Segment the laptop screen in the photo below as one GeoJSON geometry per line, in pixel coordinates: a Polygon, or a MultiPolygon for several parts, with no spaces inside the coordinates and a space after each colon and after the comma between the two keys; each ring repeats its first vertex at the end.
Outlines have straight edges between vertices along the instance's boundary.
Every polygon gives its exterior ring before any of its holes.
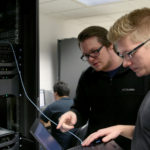
{"type": "Polygon", "coordinates": [[[30,132],[39,143],[47,150],[62,150],[61,146],[59,144],[48,131],[42,124],[38,119],[36,119],[33,124],[30,130],[30,132]]]}

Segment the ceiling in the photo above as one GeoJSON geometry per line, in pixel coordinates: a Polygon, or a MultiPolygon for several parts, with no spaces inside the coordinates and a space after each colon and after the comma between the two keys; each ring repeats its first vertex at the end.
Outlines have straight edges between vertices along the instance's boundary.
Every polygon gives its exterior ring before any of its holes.
{"type": "Polygon", "coordinates": [[[110,19],[119,16],[134,9],[139,8],[150,6],[150,0],[121,0],[117,2],[108,3],[95,6],[90,6],[84,5],[80,3],[76,0],[39,0],[40,2],[40,12],[41,12],[45,14],[60,18],[65,19],[77,19],[81,18],[86,17],[100,16],[104,18],[110,18],[110,19]]]}
{"type": "Polygon", "coordinates": [[[78,22],[81,22],[85,24],[101,24],[101,25],[106,27],[113,23],[115,20],[124,14],[133,10],[139,8],[150,6],[150,0],[122,0],[115,2],[104,4],[102,4],[94,6],[90,6],[84,5],[80,3],[76,0],[39,0],[40,6],[40,13],[54,17],[68,20],[78,20],[78,22]]]}

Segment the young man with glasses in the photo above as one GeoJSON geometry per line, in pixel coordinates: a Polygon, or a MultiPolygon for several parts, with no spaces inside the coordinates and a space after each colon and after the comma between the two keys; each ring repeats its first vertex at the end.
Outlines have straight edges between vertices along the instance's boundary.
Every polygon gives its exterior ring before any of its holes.
{"type": "MultiPolygon", "coordinates": [[[[101,27],[97,26],[92,26],[83,30],[78,36],[79,44],[82,54],[81,59],[88,62],[90,66],[81,76],[78,85],[75,98],[74,99],[74,104],[70,111],[61,116],[59,123],[57,127],[63,131],[71,130],[75,126],[81,126],[88,121],[88,128],[86,136],[98,130],[98,129],[107,127],[111,125],[122,124],[135,124],[137,112],[142,100],[144,96],[147,91],[146,83],[146,78],[137,78],[135,74],[128,68],[123,68],[122,63],[122,58],[118,56],[115,52],[111,43],[107,39],[107,30],[101,27]]],[[[124,138],[120,136],[116,140],[117,143],[126,150],[130,149],[130,140],[124,138]]]]}
{"type": "MultiPolygon", "coordinates": [[[[118,19],[110,29],[108,36],[109,40],[116,44],[118,54],[123,58],[123,66],[126,67],[130,67],[136,74],[139,77],[145,76],[150,74],[150,8],[144,8],[140,9],[137,9],[128,14],[125,15],[118,19]]],[[[89,144],[90,143],[96,138],[103,136],[105,136],[103,139],[104,142],[108,142],[110,140],[115,138],[119,135],[120,135],[133,139],[132,142],[131,150],[149,150],[150,148],[150,90],[146,95],[140,107],[137,118],[136,124],[135,126],[121,125],[114,126],[103,129],[98,131],[94,133],[86,139],[83,143],[84,146],[89,144]]]]}

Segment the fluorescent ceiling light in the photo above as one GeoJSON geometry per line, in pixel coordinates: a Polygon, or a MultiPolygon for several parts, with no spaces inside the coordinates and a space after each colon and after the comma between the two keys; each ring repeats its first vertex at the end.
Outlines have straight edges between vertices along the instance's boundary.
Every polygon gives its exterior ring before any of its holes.
{"type": "Polygon", "coordinates": [[[119,0],[76,0],[79,1],[81,3],[86,4],[84,5],[92,6],[100,4],[111,3],[112,2],[121,1],[119,0]]]}

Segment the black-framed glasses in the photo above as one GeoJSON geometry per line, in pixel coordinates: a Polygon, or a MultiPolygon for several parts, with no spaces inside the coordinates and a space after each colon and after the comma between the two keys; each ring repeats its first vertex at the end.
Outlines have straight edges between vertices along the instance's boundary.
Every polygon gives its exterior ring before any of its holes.
{"type": "Polygon", "coordinates": [[[101,47],[96,50],[93,50],[92,52],[88,54],[83,54],[80,58],[82,59],[80,60],[87,61],[88,61],[89,57],[95,58],[99,56],[100,54],[100,50],[102,49],[103,45],[101,47]]]}
{"type": "Polygon", "coordinates": [[[121,55],[118,51],[118,55],[124,59],[127,59],[128,60],[132,58],[134,53],[145,44],[149,41],[150,41],[150,39],[149,39],[145,41],[140,44],[132,50],[128,52],[126,52],[122,54],[121,55]]]}

